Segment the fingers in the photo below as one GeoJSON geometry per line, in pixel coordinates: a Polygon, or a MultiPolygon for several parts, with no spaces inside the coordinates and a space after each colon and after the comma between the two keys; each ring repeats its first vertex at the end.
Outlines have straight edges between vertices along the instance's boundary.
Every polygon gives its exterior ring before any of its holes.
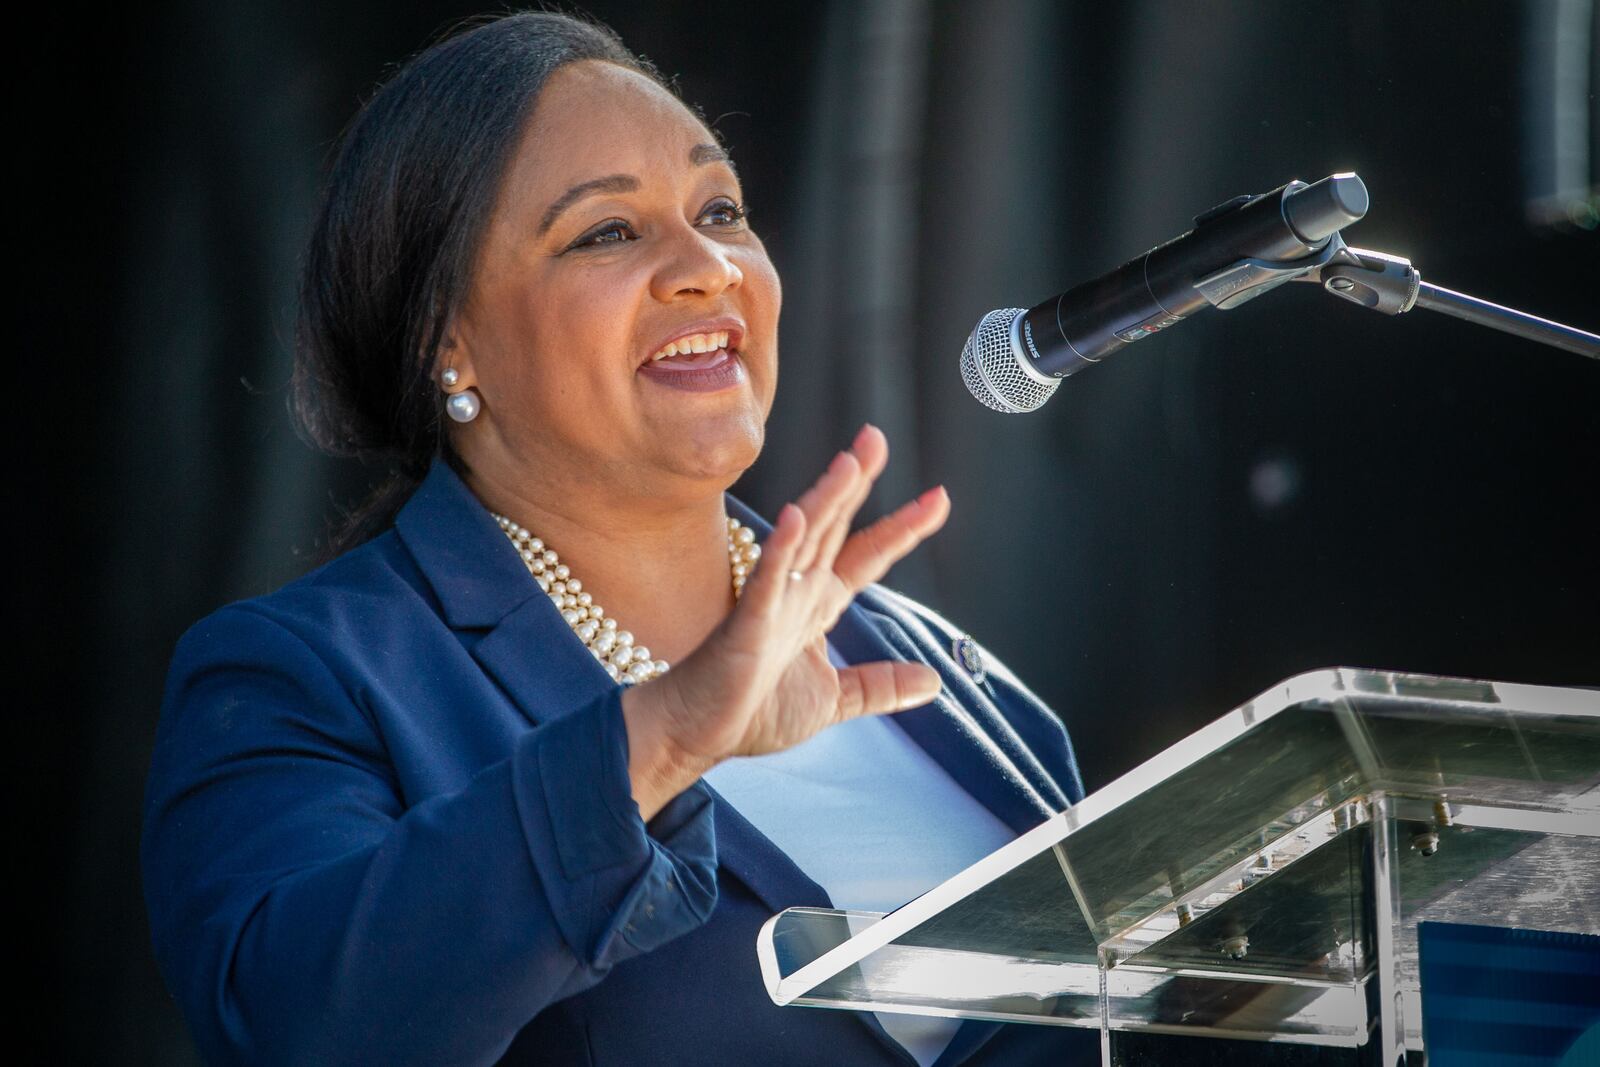
{"type": "Polygon", "coordinates": [[[797,502],[806,510],[811,526],[809,542],[799,553],[799,569],[808,571],[821,562],[830,563],[848,534],[851,522],[870,492],[873,482],[885,467],[888,456],[887,441],[881,430],[869,423],[863,425],[848,450],[838,454],[823,477],[797,502]]]}
{"type": "Polygon", "coordinates": [[[893,661],[879,661],[841,668],[838,672],[840,686],[839,709],[839,722],[862,715],[896,712],[923,705],[934,699],[941,689],[941,681],[936,671],[924,664],[893,661]]]}
{"type": "Polygon", "coordinates": [[[881,473],[887,462],[889,451],[886,437],[880,429],[870,423],[863,426],[852,443],[851,450],[856,456],[869,483],[881,473]]]}
{"type": "Polygon", "coordinates": [[[941,485],[852,536],[849,525],[871,491],[872,484],[888,463],[888,445],[882,431],[868,423],[858,433],[849,451],[839,453],[821,478],[793,505],[805,520],[803,531],[789,559],[781,567],[764,559],[765,581],[770,583],[792,571],[807,573],[824,563],[837,579],[837,592],[844,605],[860,589],[881,577],[921,541],[939,529],[949,516],[949,497],[941,485]]]}
{"type": "Polygon", "coordinates": [[[771,532],[763,543],[762,553],[741,594],[741,603],[748,605],[762,615],[767,615],[779,600],[790,571],[796,568],[796,557],[810,525],[804,511],[792,503],[781,508],[771,532]]]}
{"type": "Polygon", "coordinates": [[[886,466],[888,455],[887,441],[881,430],[867,423],[858,434],[850,449],[860,465],[861,472],[832,523],[824,530],[818,531],[819,541],[816,559],[831,567],[841,546],[849,535],[851,524],[870,493],[876,478],[886,466]]]}
{"type": "Polygon", "coordinates": [[[942,527],[950,512],[949,496],[942,485],[930,490],[850,537],[839,551],[834,563],[834,571],[853,592],[881,578],[893,564],[910,552],[915,546],[942,527]]]}
{"type": "Polygon", "coordinates": [[[821,541],[833,522],[838,520],[845,501],[849,498],[861,471],[858,461],[852,453],[845,451],[837,454],[821,479],[796,502],[807,515],[809,529],[796,558],[795,569],[808,572],[818,558],[821,541]]]}

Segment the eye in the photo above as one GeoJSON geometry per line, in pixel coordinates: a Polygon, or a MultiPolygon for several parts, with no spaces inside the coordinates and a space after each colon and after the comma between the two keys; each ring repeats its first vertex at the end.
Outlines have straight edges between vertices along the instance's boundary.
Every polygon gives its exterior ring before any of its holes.
{"type": "MultiPolygon", "coordinates": [[[[620,219],[610,219],[600,224],[575,241],[567,250],[599,247],[624,243],[637,239],[638,235],[628,223],[620,219]]],[[[719,199],[707,208],[701,218],[716,217],[715,225],[723,228],[734,229],[745,223],[749,216],[749,211],[745,206],[725,197],[719,199]]]]}
{"type": "Polygon", "coordinates": [[[750,211],[744,206],[724,197],[707,209],[706,215],[723,215],[726,220],[718,224],[727,227],[736,227],[747,219],[750,211]]]}
{"type": "Polygon", "coordinates": [[[612,219],[601,224],[578,239],[569,248],[595,247],[619,243],[629,238],[617,238],[610,235],[624,233],[633,234],[633,230],[624,220],[612,219]]]}

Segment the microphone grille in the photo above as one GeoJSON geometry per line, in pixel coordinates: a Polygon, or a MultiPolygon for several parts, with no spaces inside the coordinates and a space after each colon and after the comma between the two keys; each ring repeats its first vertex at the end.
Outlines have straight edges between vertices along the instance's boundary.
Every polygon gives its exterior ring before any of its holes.
{"type": "Polygon", "coordinates": [[[1043,382],[1025,372],[1020,363],[1022,357],[1015,349],[1012,336],[1012,326],[1026,309],[1008,308],[991,311],[983,317],[968,338],[961,354],[960,365],[963,382],[975,398],[991,409],[1004,413],[1024,413],[1036,410],[1053,394],[1060,384],[1059,380],[1043,382]]]}

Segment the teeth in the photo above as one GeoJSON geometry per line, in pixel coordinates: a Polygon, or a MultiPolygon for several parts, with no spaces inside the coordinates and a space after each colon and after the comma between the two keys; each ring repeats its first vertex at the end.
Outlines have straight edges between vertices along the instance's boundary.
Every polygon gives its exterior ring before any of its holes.
{"type": "Polygon", "coordinates": [[[713,333],[690,335],[669,343],[652,356],[652,361],[658,360],[676,355],[694,353],[703,353],[726,347],[730,336],[729,331],[718,331],[713,333]]]}

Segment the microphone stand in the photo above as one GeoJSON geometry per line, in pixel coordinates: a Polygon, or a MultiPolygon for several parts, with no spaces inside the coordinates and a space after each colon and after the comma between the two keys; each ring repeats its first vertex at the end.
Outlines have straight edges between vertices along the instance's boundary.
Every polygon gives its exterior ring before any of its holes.
{"type": "Polygon", "coordinates": [[[1388,314],[1397,314],[1421,307],[1600,360],[1600,335],[1598,335],[1422,281],[1418,270],[1405,258],[1358,248],[1348,248],[1336,233],[1329,243],[1338,242],[1339,247],[1326,263],[1297,280],[1316,281],[1330,294],[1388,314]]]}
{"type": "Polygon", "coordinates": [[[1421,281],[1420,273],[1407,258],[1346,245],[1337,231],[1316,255],[1295,261],[1276,262],[1254,259],[1242,260],[1196,283],[1196,288],[1217,308],[1230,309],[1287,281],[1314,282],[1334,296],[1389,315],[1401,314],[1418,306],[1600,360],[1600,335],[1548,320],[1421,281]]]}

